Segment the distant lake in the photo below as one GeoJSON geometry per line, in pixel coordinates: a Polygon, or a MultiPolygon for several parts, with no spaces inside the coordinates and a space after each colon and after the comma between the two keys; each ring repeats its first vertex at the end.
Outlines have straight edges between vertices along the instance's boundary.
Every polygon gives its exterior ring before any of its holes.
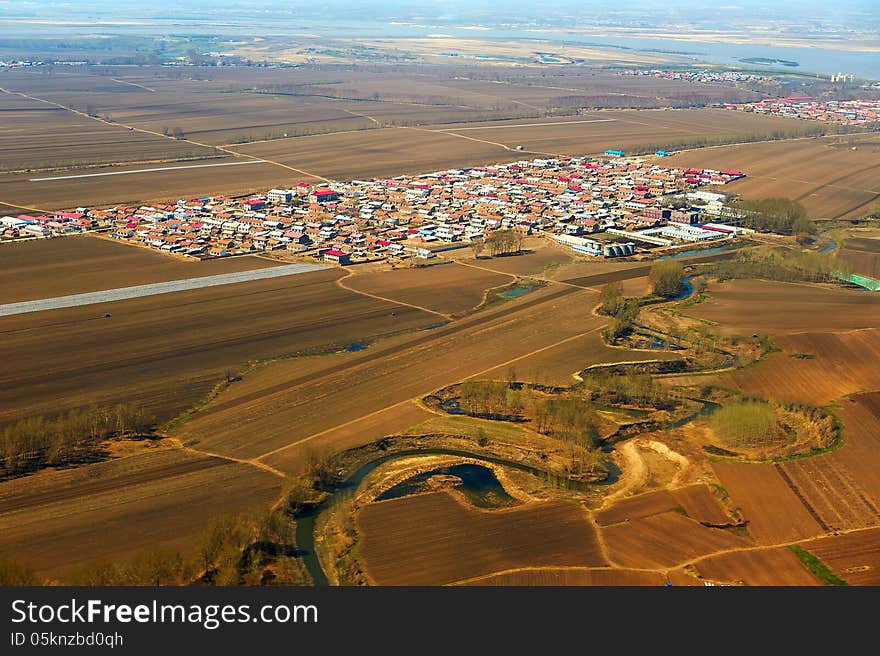
{"type": "MultiPolygon", "coordinates": [[[[474,29],[470,26],[434,25],[348,20],[339,15],[325,20],[276,15],[269,20],[246,9],[223,13],[223,19],[212,19],[209,13],[200,17],[181,15],[169,18],[155,17],[134,19],[133,24],[95,24],[84,21],[80,23],[48,25],[0,21],[0,33],[22,37],[29,35],[47,36],[47,32],[63,35],[90,33],[155,35],[160,34],[188,35],[199,34],[233,35],[252,34],[255,19],[259,22],[261,35],[270,36],[313,34],[331,37],[398,37],[421,38],[441,34],[455,38],[496,40],[529,39],[535,41],[535,50],[550,58],[553,43],[645,52],[659,52],[678,59],[683,63],[711,63],[791,72],[832,74],[845,73],[864,78],[880,79],[880,53],[846,51],[814,47],[786,47],[653,38],[587,35],[573,33],[561,28],[556,32],[540,32],[510,27],[474,29]],[[748,64],[741,60],[752,58],[798,62],[797,67],[774,64],[748,64]]],[[[119,14],[111,20],[123,21],[133,17],[119,14]]],[[[80,16],[72,15],[67,20],[76,21],[80,16]]]]}

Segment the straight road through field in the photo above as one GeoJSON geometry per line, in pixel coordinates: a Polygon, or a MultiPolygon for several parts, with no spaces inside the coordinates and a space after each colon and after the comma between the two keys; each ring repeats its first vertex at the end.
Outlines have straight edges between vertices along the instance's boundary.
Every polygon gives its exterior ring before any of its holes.
{"type": "Polygon", "coordinates": [[[96,304],[182,291],[300,274],[330,268],[326,265],[314,264],[292,264],[282,266],[162,282],[51,298],[0,305],[0,316],[9,316],[26,313],[96,304]]]}

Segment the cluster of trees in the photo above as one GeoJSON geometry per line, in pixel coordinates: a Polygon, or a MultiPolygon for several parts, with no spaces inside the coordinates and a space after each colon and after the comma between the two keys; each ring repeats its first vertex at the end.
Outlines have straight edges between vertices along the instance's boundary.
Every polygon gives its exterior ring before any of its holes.
{"type": "Polygon", "coordinates": [[[520,231],[509,229],[500,229],[494,231],[490,237],[485,242],[485,246],[487,246],[492,257],[521,252],[525,235],[520,231]]]}
{"type": "Polygon", "coordinates": [[[142,552],[127,562],[100,561],[83,567],[72,574],[73,584],[91,586],[124,585],[142,586],[224,585],[305,584],[309,582],[300,564],[295,558],[295,527],[283,510],[273,510],[251,515],[222,515],[211,519],[206,527],[196,538],[191,552],[186,554],[178,550],[155,547],[142,552]]]}
{"type": "Polygon", "coordinates": [[[802,237],[815,234],[816,226],[807,216],[806,210],[800,202],[787,198],[768,198],[759,200],[739,200],[733,203],[732,207],[744,216],[744,222],[747,227],[763,232],[772,232],[780,234],[792,234],[802,237]]]}
{"type": "Polygon", "coordinates": [[[590,402],[582,398],[574,396],[559,396],[542,399],[537,399],[533,402],[532,411],[536,429],[540,432],[551,436],[564,442],[575,444],[589,450],[595,448],[599,442],[599,417],[595,410],[590,402]]]}
{"type": "Polygon", "coordinates": [[[623,295],[623,288],[620,282],[608,283],[603,290],[601,307],[603,312],[613,319],[604,332],[606,339],[611,342],[630,333],[639,314],[640,306],[638,299],[634,298],[628,298],[623,295]]]}
{"type": "Polygon", "coordinates": [[[581,373],[583,382],[578,387],[590,392],[592,400],[615,405],[632,405],[662,409],[670,409],[675,407],[680,399],[676,391],[658,382],[649,373],[639,373],[631,372],[624,375],[616,375],[607,371],[598,370],[581,373]]]}
{"type": "Polygon", "coordinates": [[[593,448],[598,442],[599,418],[589,400],[575,396],[548,396],[538,393],[535,389],[510,381],[467,381],[459,386],[461,408],[469,415],[500,420],[522,420],[526,415],[532,418],[537,431],[555,438],[587,448],[593,448]]]}
{"type": "Polygon", "coordinates": [[[658,296],[669,298],[673,298],[679,294],[685,277],[685,273],[683,265],[675,259],[665,259],[655,261],[652,266],[649,275],[649,279],[652,286],[653,293],[658,296]]]}
{"type": "MultiPolygon", "coordinates": [[[[188,552],[157,546],[146,549],[127,561],[102,560],[85,565],[72,572],[67,583],[86,586],[108,586],[115,585],[138,586],[229,585],[260,585],[273,584],[306,585],[311,583],[301,561],[296,557],[295,527],[285,510],[278,509],[250,514],[216,516],[197,536],[188,552]]],[[[0,585],[39,585],[43,583],[29,565],[0,557],[0,585]]]]}
{"type": "Polygon", "coordinates": [[[781,436],[777,422],[775,408],[767,402],[754,400],[749,400],[725,405],[717,410],[712,416],[711,424],[719,438],[725,445],[733,447],[767,447],[779,442],[781,436]]]}
{"type": "Polygon", "coordinates": [[[851,273],[851,268],[845,261],[840,260],[831,253],[786,251],[771,247],[750,249],[741,253],[736,259],[717,263],[712,267],[712,274],[720,280],[743,278],[758,278],[790,282],[798,281],[821,282],[829,282],[837,280],[839,276],[851,273]]]}
{"type": "Polygon", "coordinates": [[[460,405],[464,411],[470,415],[491,419],[510,420],[520,420],[531,399],[531,390],[509,382],[501,381],[466,381],[460,385],[460,405]]]}
{"type": "Polygon", "coordinates": [[[101,453],[101,441],[110,436],[127,437],[146,434],[156,419],[141,405],[136,403],[122,403],[114,406],[73,409],[64,414],[49,418],[41,416],[27,418],[5,426],[0,433],[0,476],[8,476],[49,466],[56,466],[93,459],[101,453]]]}

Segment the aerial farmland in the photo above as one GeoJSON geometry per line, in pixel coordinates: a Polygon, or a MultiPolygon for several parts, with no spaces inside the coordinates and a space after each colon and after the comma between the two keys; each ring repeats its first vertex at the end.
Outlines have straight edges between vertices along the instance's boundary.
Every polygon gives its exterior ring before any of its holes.
{"type": "Polygon", "coordinates": [[[242,40],[233,54],[188,55],[136,65],[5,59],[0,78],[0,252],[0,561],[33,584],[160,585],[872,585],[878,582],[880,386],[876,94],[871,85],[845,87],[849,101],[798,99],[792,88],[830,97],[839,84],[781,72],[680,66],[635,51],[598,67],[578,60],[578,48],[523,63],[512,49],[488,65],[428,42],[401,40],[418,63],[345,61],[350,45],[333,44],[331,61],[313,61],[319,49],[284,50],[256,63],[268,42],[242,40]]]}

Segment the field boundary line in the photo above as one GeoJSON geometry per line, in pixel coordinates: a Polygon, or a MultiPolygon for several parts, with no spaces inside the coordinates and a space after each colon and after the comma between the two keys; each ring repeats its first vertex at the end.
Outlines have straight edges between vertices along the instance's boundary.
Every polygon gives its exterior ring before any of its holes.
{"type": "Polygon", "coordinates": [[[65,180],[81,178],[88,178],[132,174],[156,172],[203,168],[235,166],[268,163],[263,160],[249,160],[245,161],[227,162],[205,164],[187,165],[118,171],[99,173],[82,174],[39,178],[32,178],[28,180],[31,182],[42,182],[58,180],[65,180]]]}
{"type": "Polygon", "coordinates": [[[181,446],[179,448],[184,451],[205,456],[224,460],[240,464],[249,465],[260,469],[281,478],[287,478],[286,474],[268,464],[251,459],[244,459],[212,452],[204,451],[193,447],[181,446]]]}
{"type": "Polygon", "coordinates": [[[463,139],[495,146],[503,149],[506,151],[516,153],[524,153],[542,155],[548,155],[554,157],[560,157],[561,153],[527,150],[519,150],[498,142],[494,142],[458,134],[457,132],[447,131],[430,130],[423,128],[408,126],[399,126],[399,129],[406,129],[413,130],[435,134],[442,134],[457,137],[463,139]]]}
{"type": "Polygon", "coordinates": [[[430,313],[451,321],[452,319],[451,315],[406,302],[385,297],[372,293],[359,290],[346,286],[343,281],[357,275],[354,271],[348,270],[345,276],[338,278],[335,282],[338,286],[347,291],[359,294],[379,300],[396,304],[408,307],[430,313]]]}
{"type": "Polygon", "coordinates": [[[551,284],[557,284],[579,289],[592,291],[598,293],[601,291],[593,287],[582,285],[578,285],[568,281],[550,279],[545,277],[529,275],[519,275],[497,270],[458,260],[453,260],[458,264],[492,273],[511,276],[514,280],[518,278],[535,280],[551,284]]]}
{"type": "Polygon", "coordinates": [[[201,147],[223,152],[237,156],[272,164],[332,184],[332,179],[272,160],[234,151],[227,147],[208,144],[185,138],[180,139],[154,131],[123,123],[110,121],[99,116],[93,116],[68,106],[21,92],[12,91],[0,86],[0,92],[10,95],[17,95],[23,98],[51,105],[85,118],[111,126],[115,126],[130,131],[134,131],[159,137],[173,141],[184,142],[201,147]]]}
{"type": "Polygon", "coordinates": [[[501,129],[505,129],[525,127],[538,127],[577,124],[612,122],[616,122],[617,119],[608,118],[604,119],[597,119],[570,121],[563,121],[540,123],[535,123],[511,125],[502,125],[480,126],[457,128],[448,128],[442,129],[428,130],[434,132],[446,132],[470,130],[501,129]]]}
{"type": "Polygon", "coordinates": [[[449,586],[468,585],[477,581],[511,573],[528,572],[558,571],[562,570],[569,571],[583,572],[604,571],[614,572],[623,571],[634,571],[650,573],[657,573],[656,569],[649,569],[632,567],[628,568],[621,568],[610,566],[561,565],[559,566],[545,565],[543,566],[527,566],[517,567],[496,571],[488,574],[470,577],[443,584],[443,586],[449,586]]]}
{"type": "MultiPolygon", "coordinates": [[[[336,430],[347,427],[358,422],[372,417],[386,411],[391,410],[409,403],[419,406],[418,400],[423,394],[418,395],[379,409],[367,414],[305,437],[255,457],[255,460],[260,460],[291,448],[305,443],[336,430]]],[[[563,339],[554,343],[510,359],[504,362],[498,363],[480,371],[472,373],[449,384],[452,385],[460,383],[474,377],[483,375],[491,371],[508,365],[594,332],[601,329],[603,324],[586,331],[563,339]]],[[[424,393],[429,394],[432,390],[424,393]]]]}
{"type": "Polygon", "coordinates": [[[128,81],[116,78],[109,78],[113,81],[121,84],[135,87],[140,88],[152,93],[156,93],[156,90],[143,85],[128,81]]]}
{"type": "Polygon", "coordinates": [[[0,205],[5,205],[9,207],[31,211],[37,212],[43,214],[51,213],[50,211],[37,208],[20,205],[15,204],[3,201],[4,200],[0,199],[0,205]]]}

